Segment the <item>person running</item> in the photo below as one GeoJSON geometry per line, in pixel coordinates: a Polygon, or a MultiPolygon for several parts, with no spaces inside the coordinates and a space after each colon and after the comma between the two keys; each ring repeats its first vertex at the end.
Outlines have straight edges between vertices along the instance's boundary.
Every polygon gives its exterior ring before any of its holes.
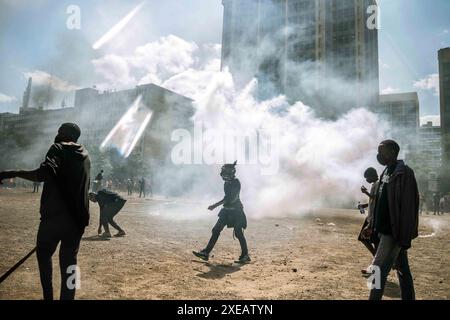
{"type": "Polygon", "coordinates": [[[213,249],[219,237],[222,230],[226,227],[234,229],[234,234],[239,241],[241,249],[241,254],[238,260],[234,261],[237,263],[247,263],[251,261],[248,251],[247,244],[243,230],[247,228],[247,220],[239,197],[241,186],[240,181],[235,177],[236,169],[236,161],[232,164],[226,164],[222,166],[220,175],[224,181],[224,189],[225,197],[220,201],[208,207],[211,211],[220,206],[223,205],[223,207],[218,214],[219,218],[212,230],[212,234],[207,246],[203,250],[197,251],[193,251],[193,254],[200,259],[207,261],[209,260],[209,255],[213,249]]]}
{"type": "Polygon", "coordinates": [[[100,208],[98,234],[105,238],[111,238],[111,234],[110,232],[109,225],[110,225],[119,232],[114,237],[120,237],[126,235],[125,231],[114,221],[114,217],[118,214],[125,204],[127,200],[126,200],[116,193],[105,189],[101,189],[96,193],[93,192],[89,193],[89,199],[93,202],[98,203],[100,208]],[[102,228],[104,229],[104,233],[102,235],[102,228]]]}

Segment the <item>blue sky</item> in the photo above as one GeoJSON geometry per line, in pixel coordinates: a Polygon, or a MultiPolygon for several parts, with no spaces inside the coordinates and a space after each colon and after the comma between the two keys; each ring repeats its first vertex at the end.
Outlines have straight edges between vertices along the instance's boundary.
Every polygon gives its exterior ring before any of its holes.
{"type": "MultiPolygon", "coordinates": [[[[91,61],[105,53],[100,50],[96,51],[91,48],[92,44],[119,20],[142,1],[96,0],[73,0],[69,1],[43,0],[0,0],[0,67],[2,71],[0,78],[0,112],[8,111],[17,113],[23,91],[26,85],[25,73],[39,70],[53,74],[62,81],[60,86],[64,87],[69,84],[79,86],[92,86],[96,79],[92,69],[91,61]],[[67,30],[66,25],[67,15],[66,10],[69,5],[78,5],[81,10],[81,30],[67,30]]],[[[421,115],[437,115],[439,111],[439,101],[436,93],[437,51],[441,48],[450,46],[450,0],[380,0],[381,16],[381,28],[379,36],[380,68],[380,89],[385,92],[417,91],[421,100],[421,115]]],[[[171,34],[199,44],[206,43],[221,43],[222,9],[221,0],[147,0],[143,8],[127,27],[127,46],[116,49],[125,52],[138,46],[171,34]]]]}

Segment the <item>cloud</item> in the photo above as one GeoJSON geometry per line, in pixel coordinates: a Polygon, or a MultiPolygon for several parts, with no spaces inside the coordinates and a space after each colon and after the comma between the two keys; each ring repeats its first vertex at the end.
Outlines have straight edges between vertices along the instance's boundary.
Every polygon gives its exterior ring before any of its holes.
{"type": "Polygon", "coordinates": [[[387,87],[383,89],[382,89],[380,93],[383,94],[391,94],[400,92],[400,89],[394,88],[393,88],[389,86],[390,87],[387,87]]]}
{"type": "Polygon", "coordinates": [[[420,117],[420,122],[421,126],[427,124],[428,122],[432,122],[433,124],[433,126],[440,126],[440,116],[438,115],[428,115],[420,117]]]}
{"type": "Polygon", "coordinates": [[[415,82],[414,83],[414,88],[422,90],[434,90],[434,93],[437,97],[439,94],[439,74],[430,74],[424,78],[415,82]]]}
{"type": "Polygon", "coordinates": [[[100,84],[99,87],[109,87],[121,88],[134,85],[136,81],[130,74],[129,64],[126,59],[118,55],[110,54],[98,59],[93,60],[92,63],[95,69],[95,72],[105,80],[107,84],[100,84]]]}
{"type": "Polygon", "coordinates": [[[182,90],[178,93],[192,97],[202,88],[204,89],[210,80],[210,76],[212,72],[218,72],[220,69],[220,56],[221,46],[216,44],[207,44],[200,46],[193,42],[190,42],[173,35],[170,35],[153,42],[137,47],[132,54],[126,55],[119,55],[109,54],[92,61],[95,72],[105,81],[100,87],[120,88],[127,87],[137,84],[152,83],[166,87],[173,90],[177,88],[182,90]],[[197,76],[203,74],[202,78],[193,80],[193,73],[197,76]],[[176,84],[182,82],[187,86],[180,86],[176,84]]]}
{"type": "Polygon", "coordinates": [[[17,98],[13,96],[9,96],[2,93],[0,93],[0,103],[7,103],[12,102],[17,100],[17,98]]]}
{"type": "Polygon", "coordinates": [[[71,84],[66,81],[61,79],[54,75],[50,75],[50,74],[44,71],[39,70],[35,70],[30,72],[23,72],[23,76],[27,79],[31,77],[33,80],[33,85],[42,86],[49,86],[55,90],[58,91],[68,92],[73,91],[79,89],[79,87],[71,84]]]}

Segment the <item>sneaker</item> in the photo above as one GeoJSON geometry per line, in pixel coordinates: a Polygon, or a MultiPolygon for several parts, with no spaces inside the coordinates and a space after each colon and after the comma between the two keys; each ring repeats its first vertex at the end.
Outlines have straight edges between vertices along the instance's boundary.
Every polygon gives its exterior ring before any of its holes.
{"type": "Polygon", "coordinates": [[[99,237],[106,238],[111,238],[112,237],[110,232],[105,232],[99,237]]]}
{"type": "Polygon", "coordinates": [[[238,260],[235,261],[235,263],[238,263],[243,264],[251,262],[251,260],[248,254],[246,255],[241,256],[243,255],[241,255],[238,260]]]}
{"type": "Polygon", "coordinates": [[[198,251],[200,252],[193,251],[192,253],[197,257],[205,261],[208,261],[209,259],[209,254],[203,251],[198,251]]]}
{"type": "Polygon", "coordinates": [[[368,269],[368,268],[366,269],[361,269],[361,272],[362,276],[367,278],[368,277],[372,275],[371,271],[370,273],[368,269]]]}
{"type": "Polygon", "coordinates": [[[126,235],[126,233],[122,230],[120,231],[116,234],[115,233],[114,237],[122,237],[126,235]]]}

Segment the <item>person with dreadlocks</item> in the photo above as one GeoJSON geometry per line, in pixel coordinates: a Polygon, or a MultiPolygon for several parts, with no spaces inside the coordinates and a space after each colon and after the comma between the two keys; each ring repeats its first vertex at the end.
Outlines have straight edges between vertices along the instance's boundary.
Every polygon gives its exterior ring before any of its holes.
{"type": "Polygon", "coordinates": [[[239,241],[241,248],[241,254],[236,263],[247,263],[251,261],[248,252],[247,243],[243,231],[247,226],[247,220],[239,197],[241,186],[240,181],[235,177],[236,171],[236,161],[232,164],[226,164],[222,166],[220,174],[224,182],[224,191],[225,195],[222,200],[208,207],[211,211],[220,206],[223,205],[223,207],[218,214],[219,218],[212,230],[212,235],[205,249],[198,251],[193,251],[193,254],[197,257],[208,262],[210,252],[212,251],[219,237],[221,232],[226,226],[234,229],[234,234],[239,241]]]}

